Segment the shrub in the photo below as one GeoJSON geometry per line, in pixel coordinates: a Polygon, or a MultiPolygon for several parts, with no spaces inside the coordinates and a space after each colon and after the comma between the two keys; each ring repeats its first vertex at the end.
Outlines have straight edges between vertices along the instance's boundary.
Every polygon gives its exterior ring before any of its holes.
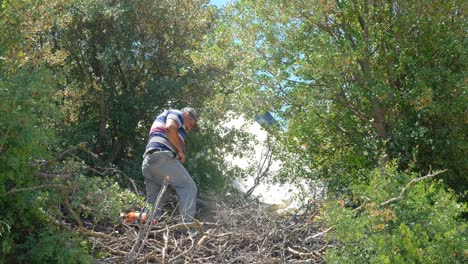
{"type": "Polygon", "coordinates": [[[468,245],[467,236],[467,224],[461,216],[467,209],[466,204],[458,204],[452,191],[444,189],[444,185],[440,181],[427,179],[406,186],[407,190],[401,198],[387,204],[382,204],[391,198],[399,196],[404,184],[415,178],[415,174],[396,171],[393,165],[383,169],[378,168],[370,172],[371,178],[369,183],[352,186],[353,197],[348,200],[349,206],[344,206],[335,202],[328,202],[326,208],[326,220],[329,225],[335,227],[335,231],[329,234],[328,239],[335,241],[337,246],[327,252],[326,257],[327,263],[463,263],[466,259],[468,245]]]}
{"type": "Polygon", "coordinates": [[[41,230],[37,235],[29,236],[27,242],[20,246],[19,249],[24,249],[24,254],[18,255],[18,260],[25,263],[61,263],[65,264],[82,263],[92,263],[92,257],[88,254],[87,243],[79,237],[76,233],[72,232],[62,231],[53,227],[48,227],[41,230]]]}

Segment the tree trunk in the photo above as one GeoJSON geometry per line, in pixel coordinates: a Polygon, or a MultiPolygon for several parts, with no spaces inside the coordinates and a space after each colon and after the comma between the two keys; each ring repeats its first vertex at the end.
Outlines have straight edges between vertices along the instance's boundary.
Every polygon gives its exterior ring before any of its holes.
{"type": "Polygon", "coordinates": [[[97,140],[96,151],[99,153],[105,150],[107,134],[106,128],[107,122],[107,109],[104,90],[100,89],[99,92],[99,123],[97,140]]]}
{"type": "Polygon", "coordinates": [[[372,127],[376,133],[379,139],[384,145],[385,154],[379,160],[382,166],[390,160],[390,151],[388,145],[389,138],[388,137],[389,134],[387,130],[388,127],[386,117],[385,109],[382,108],[378,99],[375,95],[372,94],[372,89],[375,89],[373,82],[370,63],[368,58],[359,61],[364,78],[364,85],[370,90],[372,95],[370,99],[372,107],[371,111],[371,115],[373,119],[371,123],[372,127]]]}

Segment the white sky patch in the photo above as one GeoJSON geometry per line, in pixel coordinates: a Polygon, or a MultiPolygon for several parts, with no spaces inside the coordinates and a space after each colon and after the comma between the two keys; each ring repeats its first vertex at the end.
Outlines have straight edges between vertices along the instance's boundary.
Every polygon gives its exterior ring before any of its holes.
{"type": "MultiPolygon", "coordinates": [[[[230,163],[242,169],[246,169],[253,162],[258,164],[261,160],[262,156],[262,152],[265,153],[266,147],[264,144],[268,137],[266,132],[258,122],[247,122],[242,116],[226,123],[223,127],[231,129],[235,128],[249,133],[255,137],[260,143],[255,145],[254,153],[254,157],[248,157],[240,158],[229,156],[225,159],[230,163]]],[[[292,208],[297,208],[302,203],[297,199],[301,189],[292,184],[276,184],[261,182],[256,188],[252,195],[258,198],[261,202],[269,204],[282,204],[292,200],[291,204],[287,207],[292,208]]],[[[243,179],[238,178],[233,183],[233,187],[243,193],[247,192],[254,184],[254,175],[249,175],[243,179]]],[[[270,169],[271,174],[274,174],[281,169],[281,162],[277,160],[273,160],[270,169]]],[[[301,185],[308,186],[305,180],[304,180],[301,185]]]]}

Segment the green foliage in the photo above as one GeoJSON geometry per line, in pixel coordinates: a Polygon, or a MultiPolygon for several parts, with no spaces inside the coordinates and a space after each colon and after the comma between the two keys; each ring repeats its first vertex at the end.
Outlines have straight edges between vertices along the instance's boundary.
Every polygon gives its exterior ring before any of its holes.
{"type": "Polygon", "coordinates": [[[57,196],[56,190],[40,192],[28,190],[28,188],[33,188],[41,183],[34,175],[35,171],[32,163],[41,158],[48,158],[52,155],[48,149],[54,147],[54,135],[51,129],[50,119],[55,117],[49,89],[50,81],[50,71],[40,68],[36,69],[20,69],[12,73],[0,72],[0,92],[1,96],[0,107],[0,206],[2,210],[2,215],[0,220],[1,262],[7,262],[22,261],[30,263],[43,263],[47,262],[62,263],[78,263],[89,262],[88,256],[73,234],[57,230],[53,227],[44,209],[56,204],[52,198],[57,196]]]}
{"type": "Polygon", "coordinates": [[[125,209],[137,208],[141,208],[144,202],[143,197],[137,195],[128,189],[119,187],[115,181],[109,178],[91,177],[80,176],[78,176],[74,185],[76,189],[70,197],[71,203],[73,207],[83,218],[87,219],[91,218],[94,223],[102,222],[107,223],[118,223],[119,221],[120,212],[125,209]]]}
{"type": "Polygon", "coordinates": [[[179,108],[189,105],[200,110],[202,131],[189,135],[187,168],[202,191],[227,190],[231,179],[253,173],[254,166],[244,171],[225,163],[226,156],[245,157],[252,154],[251,138],[241,132],[220,127],[230,110],[251,117],[268,110],[276,113],[281,124],[270,129],[275,141],[274,155],[284,161],[279,180],[321,179],[327,187],[329,197],[343,197],[349,206],[365,205],[353,212],[349,207],[328,206],[328,223],[336,228],[333,239],[345,247],[329,251],[327,257],[330,262],[358,263],[362,262],[389,263],[462,262],[467,247],[466,226],[460,216],[467,208],[454,202],[457,197],[441,183],[428,180],[412,185],[402,200],[383,206],[378,204],[398,195],[405,184],[429,169],[449,169],[441,178],[460,195],[467,188],[466,95],[466,22],[462,0],[374,1],[291,0],[287,2],[277,0],[237,1],[219,13],[204,0],[185,1],[121,0],[50,1],[0,0],[0,207],[2,211],[0,220],[1,262],[89,262],[87,244],[75,233],[56,229],[55,220],[65,219],[69,222],[88,220],[95,224],[117,221],[119,210],[142,206],[143,198],[118,186],[129,181],[117,176],[109,178],[91,173],[88,167],[73,160],[57,164],[53,169],[71,174],[69,181],[41,181],[35,175],[40,160],[49,159],[69,146],[85,140],[97,157],[79,155],[83,162],[92,167],[116,166],[143,186],[140,165],[148,129],[155,115],[165,108],[179,108]],[[71,210],[62,205],[67,200],[71,201],[71,210]],[[393,157],[398,164],[388,164],[393,157]]]}
{"type": "MultiPolygon", "coordinates": [[[[223,124],[216,121],[218,117],[211,119],[203,119],[200,125],[202,127],[201,131],[189,134],[187,140],[187,150],[189,154],[186,166],[190,174],[194,179],[201,193],[206,192],[209,194],[215,192],[221,195],[230,189],[232,181],[236,178],[247,176],[246,172],[237,168],[226,161],[227,157],[241,158],[244,157],[251,157],[255,143],[250,134],[235,128],[224,127],[223,124]]],[[[202,116],[211,116],[215,117],[216,113],[211,109],[206,109],[202,116]]],[[[223,121],[225,122],[230,118],[225,114],[223,121]]]]}
{"type": "Polygon", "coordinates": [[[357,184],[352,186],[353,200],[348,201],[347,207],[344,203],[329,202],[326,207],[326,223],[336,229],[327,237],[336,243],[336,247],[326,252],[326,263],[462,263],[466,258],[468,243],[467,224],[460,215],[468,210],[466,205],[457,203],[455,195],[451,191],[446,191],[440,181],[423,180],[412,185],[407,185],[408,189],[402,199],[386,205],[380,205],[393,197],[398,197],[403,187],[412,179],[417,176],[412,173],[398,173],[393,166],[387,166],[385,170],[377,169],[369,172],[371,176],[368,184],[357,184]],[[363,205],[358,208],[353,209],[352,205],[363,205]]]}
{"type": "MultiPolygon", "coordinates": [[[[73,234],[64,233],[52,227],[43,209],[50,205],[51,201],[42,198],[33,188],[47,192],[46,188],[39,188],[40,182],[35,176],[35,165],[38,160],[50,158],[53,154],[49,151],[55,147],[55,136],[52,130],[54,119],[59,117],[53,97],[54,91],[49,88],[54,86],[56,80],[52,71],[44,66],[44,61],[38,60],[44,50],[38,51],[36,45],[29,41],[37,31],[47,27],[47,15],[41,14],[41,20],[33,10],[41,4],[24,1],[2,1],[0,9],[0,147],[0,207],[2,211],[0,219],[1,226],[0,247],[0,262],[14,263],[38,261],[35,263],[53,262],[70,263],[70,261],[87,260],[87,255],[76,242],[73,234]]],[[[52,194],[57,190],[51,189],[52,194]]]]}
{"type": "Polygon", "coordinates": [[[74,233],[64,232],[52,227],[43,229],[37,236],[29,236],[26,243],[19,247],[27,252],[18,256],[19,261],[27,263],[60,263],[64,264],[73,263],[92,263],[92,258],[88,253],[88,245],[79,237],[74,233]]]}
{"type": "Polygon", "coordinates": [[[5,65],[10,66],[0,71],[0,117],[0,208],[2,208],[2,214],[0,219],[2,227],[7,226],[12,227],[2,232],[1,241],[2,262],[6,257],[17,254],[17,245],[23,243],[28,236],[43,229],[43,218],[38,208],[42,205],[35,200],[29,191],[9,193],[10,191],[37,186],[39,182],[34,175],[33,160],[50,156],[47,148],[53,146],[54,135],[49,126],[48,119],[54,117],[53,101],[48,100],[50,93],[48,87],[52,81],[51,72],[43,68],[11,68],[18,62],[9,57],[5,65]]]}
{"type": "Polygon", "coordinates": [[[117,164],[137,155],[136,163],[141,163],[142,146],[145,142],[147,130],[156,114],[164,108],[179,108],[188,105],[198,108],[202,103],[204,97],[211,95],[211,90],[201,86],[202,76],[194,66],[189,51],[197,49],[199,42],[208,29],[213,9],[205,7],[206,1],[127,1],[70,1],[65,6],[62,14],[56,17],[57,25],[47,36],[49,42],[53,42],[56,50],[69,55],[64,59],[64,64],[54,68],[61,76],[58,87],[58,98],[64,106],[65,120],[68,127],[58,127],[68,136],[63,139],[67,144],[83,141],[93,143],[93,151],[101,155],[102,160],[117,164]],[[196,92],[197,96],[190,96],[196,92]]]}
{"type": "Polygon", "coordinates": [[[280,139],[284,146],[294,153],[300,153],[301,163],[315,173],[300,174],[300,177],[317,177],[327,182],[332,191],[346,191],[348,184],[368,176],[358,173],[361,168],[370,169],[394,158],[399,160],[401,169],[411,168],[423,172],[428,168],[449,170],[443,177],[446,183],[460,194],[466,189],[466,159],[460,158],[467,149],[465,113],[466,99],[466,56],[465,19],[462,11],[463,1],[425,1],[398,2],[378,1],[371,5],[366,1],[299,1],[238,1],[224,10],[206,44],[206,55],[213,65],[226,69],[217,85],[218,94],[229,98],[221,100],[215,97],[216,102],[223,103],[252,115],[267,110],[275,112],[282,121],[285,130],[280,139]],[[348,175],[347,180],[335,175],[348,175]]]}

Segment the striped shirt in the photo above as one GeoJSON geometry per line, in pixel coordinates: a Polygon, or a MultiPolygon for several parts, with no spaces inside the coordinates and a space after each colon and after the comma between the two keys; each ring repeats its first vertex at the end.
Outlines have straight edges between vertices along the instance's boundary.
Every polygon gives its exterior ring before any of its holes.
{"type": "Polygon", "coordinates": [[[170,151],[177,153],[176,149],[168,140],[165,127],[167,119],[171,119],[176,121],[179,126],[178,132],[179,138],[179,142],[182,147],[183,152],[185,153],[185,142],[186,132],[184,126],[184,120],[182,112],[178,110],[165,110],[163,113],[157,116],[152,125],[149,133],[148,140],[145,153],[149,151],[154,149],[170,151]]]}

